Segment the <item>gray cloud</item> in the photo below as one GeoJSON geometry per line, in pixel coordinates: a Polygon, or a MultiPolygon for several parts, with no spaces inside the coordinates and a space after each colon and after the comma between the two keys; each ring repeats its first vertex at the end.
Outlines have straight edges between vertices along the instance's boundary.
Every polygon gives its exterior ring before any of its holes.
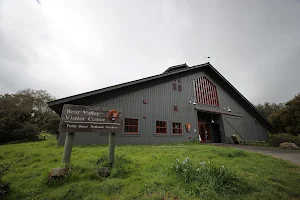
{"type": "Polygon", "coordinates": [[[205,62],[204,55],[211,56],[210,62],[247,98],[252,102],[274,101],[279,102],[287,101],[299,92],[300,85],[298,80],[300,57],[300,25],[298,21],[300,17],[300,5],[299,1],[201,1],[141,1],[137,0],[129,1],[81,1],[77,0],[43,1],[39,4],[33,0],[29,1],[2,1],[0,7],[0,93],[13,92],[25,88],[46,89],[52,94],[59,98],[149,76],[161,73],[169,66],[184,63],[195,65],[205,62]]]}

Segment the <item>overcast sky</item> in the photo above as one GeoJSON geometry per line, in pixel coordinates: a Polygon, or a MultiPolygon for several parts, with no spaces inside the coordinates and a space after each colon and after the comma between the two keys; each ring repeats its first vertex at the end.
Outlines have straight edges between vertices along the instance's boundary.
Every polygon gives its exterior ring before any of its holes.
{"type": "Polygon", "coordinates": [[[106,1],[92,0],[88,1],[66,0],[38,0],[0,0],[0,94],[14,92],[26,88],[41,89],[46,90],[57,98],[64,97],[158,74],[166,70],[169,66],[186,63],[190,66],[206,62],[204,56],[210,56],[209,62],[250,101],[254,103],[273,102],[284,102],[290,99],[300,91],[300,0],[279,0],[217,1],[211,0],[177,1],[173,0],[157,1],[152,0],[106,1]]]}

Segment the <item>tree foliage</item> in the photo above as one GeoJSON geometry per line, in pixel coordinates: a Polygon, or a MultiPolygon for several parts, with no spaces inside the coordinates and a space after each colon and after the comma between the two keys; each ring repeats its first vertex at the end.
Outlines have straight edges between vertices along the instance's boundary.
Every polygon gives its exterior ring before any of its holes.
{"type": "Polygon", "coordinates": [[[280,133],[287,133],[298,136],[296,135],[300,134],[300,94],[298,94],[291,100],[284,104],[282,103],[278,104],[274,103],[271,104],[267,102],[262,105],[263,104],[258,104],[256,107],[260,112],[263,115],[269,120],[275,129],[275,132],[280,133]]]}
{"type": "Polygon", "coordinates": [[[264,104],[260,104],[256,105],[256,107],[261,114],[266,118],[271,114],[279,110],[285,106],[285,104],[281,103],[278,104],[274,103],[265,102],[264,104]]]}
{"type": "Polygon", "coordinates": [[[55,100],[50,94],[43,90],[39,90],[25,89],[18,92],[14,94],[8,94],[0,95],[0,143],[18,140],[35,140],[40,131],[47,128],[47,124],[52,120],[58,117],[47,105],[47,101],[55,100]]]}

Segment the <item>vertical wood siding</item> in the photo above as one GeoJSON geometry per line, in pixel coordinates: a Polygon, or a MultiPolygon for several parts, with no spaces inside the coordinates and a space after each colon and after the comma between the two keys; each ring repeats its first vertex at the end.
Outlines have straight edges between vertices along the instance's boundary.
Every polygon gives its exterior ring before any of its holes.
{"type": "MultiPolygon", "coordinates": [[[[255,123],[253,117],[240,105],[219,85],[210,78],[209,75],[201,72],[181,78],[182,91],[173,90],[173,81],[168,82],[121,96],[105,101],[94,104],[92,106],[106,107],[110,108],[123,109],[124,117],[138,119],[138,127],[139,133],[134,135],[119,133],[116,134],[116,144],[152,144],[175,143],[187,142],[191,139],[187,137],[198,138],[198,124],[197,113],[193,104],[193,100],[200,102],[201,107],[213,108],[216,110],[223,111],[223,107],[227,108],[229,106],[233,113],[239,113],[242,117],[245,129],[244,135],[245,139],[257,139],[261,138],[268,140],[268,131],[260,125],[255,123]],[[211,93],[218,96],[217,106],[203,104],[212,98],[205,97],[199,90],[195,85],[204,84],[197,79],[204,76],[216,86],[216,90],[209,88],[213,91],[207,91],[207,93],[211,93]],[[167,134],[156,134],[156,120],[167,121],[167,134]],[[172,122],[180,122],[183,128],[181,136],[172,135],[172,122]],[[185,123],[190,123],[192,128],[189,134],[185,129],[185,123]],[[196,100],[195,91],[199,92],[201,98],[196,100]],[[174,112],[173,107],[178,105],[178,112],[174,112]],[[147,104],[143,104],[143,100],[147,100],[147,104]],[[188,101],[192,101],[191,105],[188,101]],[[193,132],[196,128],[196,133],[193,132]]],[[[74,143],[77,145],[100,144],[108,144],[108,134],[90,133],[76,133],[74,143]]],[[[221,119],[221,136],[224,143],[225,141],[225,133],[228,128],[221,119]],[[225,128],[223,128],[222,123],[224,123],[225,128]]],[[[61,133],[58,142],[59,145],[64,145],[65,133],[61,133]]],[[[208,102],[211,104],[215,104],[215,102],[208,102]]],[[[205,90],[210,89],[206,87],[205,90]]],[[[206,86],[200,86],[204,88],[206,86]]]]}

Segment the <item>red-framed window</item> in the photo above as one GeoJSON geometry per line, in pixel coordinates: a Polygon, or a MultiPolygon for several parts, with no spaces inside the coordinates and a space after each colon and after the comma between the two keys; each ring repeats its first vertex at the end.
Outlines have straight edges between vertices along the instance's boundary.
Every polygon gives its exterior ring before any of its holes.
{"type": "Polygon", "coordinates": [[[196,101],[198,103],[210,105],[215,106],[219,106],[219,104],[217,90],[216,86],[209,80],[204,76],[196,79],[194,79],[194,89],[196,101]]]}
{"type": "Polygon", "coordinates": [[[182,127],[181,123],[177,122],[173,122],[172,125],[172,133],[175,134],[182,134],[182,127]]]}
{"type": "Polygon", "coordinates": [[[159,134],[167,134],[167,125],[166,121],[156,121],[156,133],[159,134]]]}
{"type": "Polygon", "coordinates": [[[126,118],[125,117],[124,133],[130,133],[137,134],[138,132],[138,119],[126,118]]]}

